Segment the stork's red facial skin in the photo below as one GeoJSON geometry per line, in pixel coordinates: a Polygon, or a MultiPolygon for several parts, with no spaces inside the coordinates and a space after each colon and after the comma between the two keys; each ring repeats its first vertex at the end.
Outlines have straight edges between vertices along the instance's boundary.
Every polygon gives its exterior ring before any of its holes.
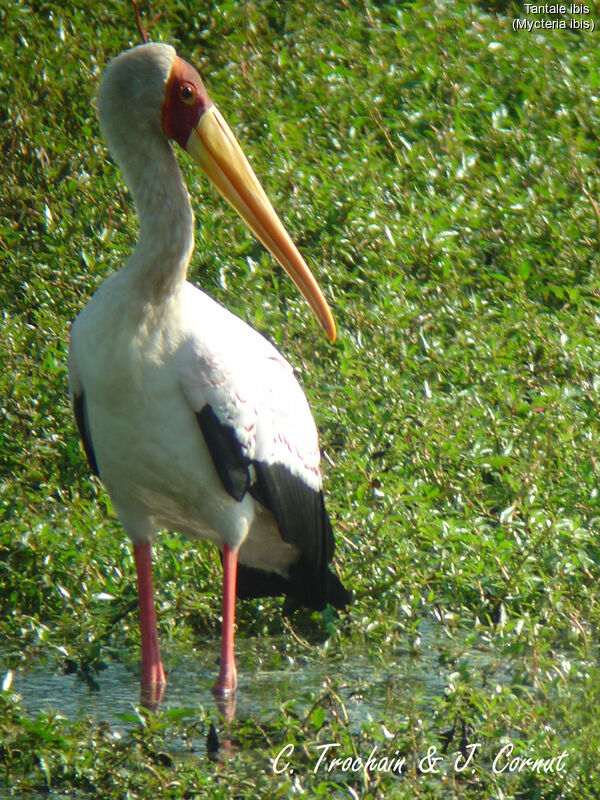
{"type": "Polygon", "coordinates": [[[162,114],[162,127],[168,138],[177,142],[181,147],[185,148],[192,130],[197,124],[204,111],[213,104],[197,71],[187,62],[176,56],[167,82],[162,114]]]}

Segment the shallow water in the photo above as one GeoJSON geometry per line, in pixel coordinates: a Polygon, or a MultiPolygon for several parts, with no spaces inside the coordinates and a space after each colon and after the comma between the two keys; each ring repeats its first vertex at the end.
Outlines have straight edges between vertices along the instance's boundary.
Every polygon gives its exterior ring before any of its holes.
{"type": "MultiPolygon", "coordinates": [[[[425,697],[442,696],[448,683],[448,675],[456,668],[444,664],[440,657],[442,649],[447,652],[448,639],[441,626],[424,621],[420,627],[419,655],[399,646],[372,652],[368,646],[354,643],[346,646],[337,660],[325,659],[319,646],[301,653],[288,663],[283,658],[279,668],[266,668],[264,661],[274,661],[270,656],[275,650],[285,654],[284,637],[235,638],[239,681],[236,716],[240,719],[259,716],[277,710],[284,701],[296,700],[300,712],[312,704],[312,694],[320,692],[329,679],[345,704],[352,727],[377,718],[385,711],[391,689],[425,697]]],[[[113,662],[95,676],[97,687],[93,688],[76,675],[63,673],[57,662],[20,667],[14,672],[12,689],[20,695],[22,706],[32,714],[53,711],[73,720],[88,717],[98,722],[108,722],[116,729],[129,727],[119,717],[140,705],[139,678],[120,663],[113,662]]],[[[215,709],[215,701],[210,688],[217,674],[213,641],[207,647],[169,662],[169,653],[165,653],[168,680],[161,708],[194,708],[215,709]]],[[[483,670],[487,678],[506,683],[511,672],[506,661],[497,662],[491,650],[470,647],[463,655],[474,670],[483,670]]],[[[454,639],[452,649],[460,659],[461,644],[454,639]]],[[[6,667],[0,650],[0,678],[5,674],[6,667]]]]}
{"type": "MultiPolygon", "coordinates": [[[[281,702],[298,699],[300,708],[310,706],[310,692],[318,693],[330,676],[353,708],[362,707],[361,718],[366,719],[385,708],[388,680],[402,671],[403,680],[421,684],[431,682],[426,669],[416,670],[401,662],[382,668],[372,663],[367,652],[354,648],[338,662],[322,661],[318,654],[298,657],[293,663],[272,669],[259,664],[261,646],[265,646],[265,640],[248,640],[238,637],[236,643],[238,668],[237,717],[244,719],[278,708],[281,702]]],[[[89,717],[98,722],[108,722],[118,729],[122,724],[119,717],[140,705],[139,679],[136,675],[119,663],[111,663],[96,675],[97,688],[92,688],[76,674],[63,674],[59,664],[39,664],[14,671],[12,690],[20,695],[22,706],[32,714],[54,711],[70,719],[89,717]]],[[[182,656],[170,669],[167,661],[167,685],[161,706],[162,711],[172,708],[215,708],[215,701],[210,689],[217,673],[217,666],[206,664],[206,657],[182,656]]],[[[0,655],[0,676],[7,672],[0,655]]],[[[268,639],[269,647],[273,646],[273,639],[268,639]]]]}
{"type": "MultiPolygon", "coordinates": [[[[252,718],[266,726],[278,720],[283,703],[295,701],[294,711],[300,715],[308,712],[320,692],[331,686],[343,704],[351,732],[358,732],[366,722],[385,722],[407,695],[425,706],[443,696],[453,682],[453,674],[468,668],[473,685],[509,683],[524,665],[512,662],[495,650],[495,639],[486,632],[450,631],[435,620],[425,620],[419,625],[417,650],[410,649],[402,636],[388,644],[335,643],[335,652],[324,653],[324,646],[290,648],[290,634],[268,637],[236,637],[236,652],[239,684],[237,698],[236,718],[241,721],[252,718]]],[[[20,696],[20,705],[31,714],[54,711],[71,720],[90,718],[97,723],[108,724],[114,736],[126,735],[137,723],[131,720],[131,712],[140,705],[139,676],[118,662],[112,662],[95,676],[95,689],[75,674],[64,674],[60,662],[49,660],[45,663],[22,665],[14,670],[12,690],[20,696]]],[[[168,680],[161,709],[187,709],[200,720],[214,720],[221,743],[220,757],[237,748],[228,741],[229,726],[214,713],[218,709],[210,689],[217,673],[215,661],[218,644],[210,640],[192,652],[177,656],[166,650],[164,654],[168,680]]],[[[168,734],[170,751],[192,758],[206,758],[208,725],[198,725],[197,737],[183,739],[168,734]]],[[[259,748],[255,753],[246,752],[246,757],[256,758],[265,770],[269,763],[264,752],[259,748]]],[[[0,648],[0,682],[7,670],[6,661],[0,648]]],[[[60,796],[51,792],[31,798],[52,798],[60,796]]],[[[0,787],[0,800],[6,797],[0,787]]]]}

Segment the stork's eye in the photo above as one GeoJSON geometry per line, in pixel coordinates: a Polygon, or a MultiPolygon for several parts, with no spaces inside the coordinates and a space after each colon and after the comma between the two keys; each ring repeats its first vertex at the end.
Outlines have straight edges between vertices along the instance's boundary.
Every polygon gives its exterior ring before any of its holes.
{"type": "Polygon", "coordinates": [[[192,85],[188,83],[184,83],[180,88],[180,97],[185,103],[190,104],[194,103],[196,98],[196,90],[192,85]]]}

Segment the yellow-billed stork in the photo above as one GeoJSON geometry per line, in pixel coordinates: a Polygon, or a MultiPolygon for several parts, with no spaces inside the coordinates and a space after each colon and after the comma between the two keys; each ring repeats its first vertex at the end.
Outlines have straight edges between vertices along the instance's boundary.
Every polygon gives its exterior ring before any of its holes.
{"type": "Polygon", "coordinates": [[[212,540],[223,552],[223,609],[220,669],[213,691],[223,697],[233,692],[237,684],[233,645],[235,596],[243,598],[285,594],[291,606],[344,607],[350,595],[329,568],[335,547],[322,495],[318,438],[307,401],[287,361],[262,336],[185,280],[193,246],[193,211],[169,140],[174,140],[198,162],[216,187],[295,281],[333,343],[336,333],[333,316],[315,280],[281,224],[227,124],[210,99],[196,70],[166,44],[148,43],[129,50],[110,62],[101,81],[98,103],[101,131],[133,194],[140,222],[139,242],[123,268],[104,281],[72,325],[69,359],[70,386],[76,419],[90,467],[103,481],[124,529],[133,543],[139,591],[142,655],[141,684],[148,696],[159,698],[166,678],[160,656],[152,585],[151,542],[160,528],[172,529],[192,538],[212,540]]]}

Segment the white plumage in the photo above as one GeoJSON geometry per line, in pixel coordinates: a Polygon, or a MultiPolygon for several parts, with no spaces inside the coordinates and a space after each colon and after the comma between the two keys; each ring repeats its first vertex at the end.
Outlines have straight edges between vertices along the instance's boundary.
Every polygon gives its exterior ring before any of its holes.
{"type": "MultiPolygon", "coordinates": [[[[221,422],[234,428],[244,454],[252,460],[282,463],[314,490],[321,489],[317,433],[309,406],[289,364],[265,338],[185,280],[167,297],[140,309],[139,294],[130,290],[124,269],[105,282],[80,314],[72,327],[70,373],[73,394],[85,393],[89,427],[99,472],[126,532],[134,542],[151,538],[162,528],[181,531],[187,535],[239,547],[252,531],[242,561],[253,567],[273,568],[253,557],[252,540],[274,532],[273,516],[248,495],[239,503],[224,490],[194,414],[209,404],[221,422]]],[[[297,549],[285,544],[278,535],[271,543],[270,557],[283,568],[297,549]]]]}

